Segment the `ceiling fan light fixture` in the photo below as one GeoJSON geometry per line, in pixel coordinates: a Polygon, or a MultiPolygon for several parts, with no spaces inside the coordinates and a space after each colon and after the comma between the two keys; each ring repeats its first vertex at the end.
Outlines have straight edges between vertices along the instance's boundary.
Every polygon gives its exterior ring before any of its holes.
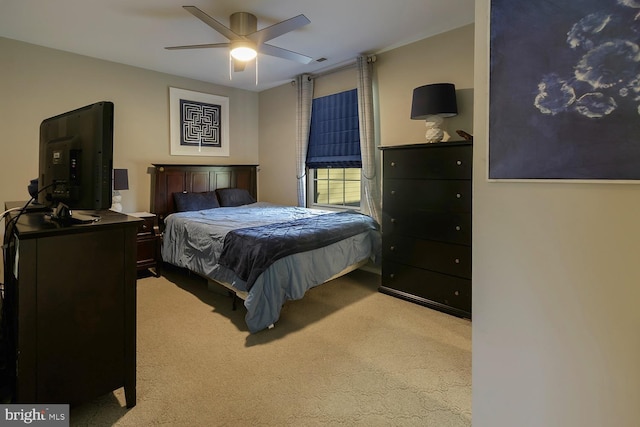
{"type": "Polygon", "coordinates": [[[254,14],[247,12],[236,12],[230,15],[230,28],[224,25],[195,6],[183,6],[184,9],[229,40],[229,43],[213,43],[194,45],[174,46],[164,48],[172,50],[181,49],[224,48],[229,52],[230,69],[237,72],[243,71],[247,62],[256,60],[256,70],[258,47],[262,54],[307,64],[311,62],[313,58],[266,43],[268,41],[295,30],[310,23],[310,21],[305,15],[301,14],[261,29],[257,31],[257,19],[254,14]]]}
{"type": "Polygon", "coordinates": [[[257,56],[257,52],[253,43],[246,41],[239,41],[235,42],[232,42],[231,47],[230,53],[233,58],[240,61],[248,61],[253,59],[257,56]]]}

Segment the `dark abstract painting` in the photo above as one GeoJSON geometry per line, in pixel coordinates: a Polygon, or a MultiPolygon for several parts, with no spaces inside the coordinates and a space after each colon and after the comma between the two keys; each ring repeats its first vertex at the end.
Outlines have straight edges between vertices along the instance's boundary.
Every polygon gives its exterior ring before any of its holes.
{"type": "Polygon", "coordinates": [[[639,180],[640,174],[640,0],[533,0],[526,2],[507,0],[492,0],[490,28],[489,179],[590,180],[639,180]]]}
{"type": "Polygon", "coordinates": [[[170,155],[199,156],[229,156],[229,101],[227,97],[205,93],[170,87],[169,91],[170,129],[171,136],[170,155]]]}
{"type": "Polygon", "coordinates": [[[180,102],[180,109],[181,113],[180,118],[181,132],[180,145],[187,146],[202,146],[221,147],[221,106],[217,105],[181,99],[180,102]]]}

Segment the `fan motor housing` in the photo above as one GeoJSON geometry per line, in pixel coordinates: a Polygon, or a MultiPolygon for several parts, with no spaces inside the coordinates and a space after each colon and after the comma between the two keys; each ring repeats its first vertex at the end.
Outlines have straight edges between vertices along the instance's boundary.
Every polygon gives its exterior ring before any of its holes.
{"type": "Polygon", "coordinates": [[[232,31],[240,35],[248,35],[253,33],[257,31],[257,20],[256,16],[250,13],[246,12],[235,12],[230,17],[230,27],[232,31]]]}

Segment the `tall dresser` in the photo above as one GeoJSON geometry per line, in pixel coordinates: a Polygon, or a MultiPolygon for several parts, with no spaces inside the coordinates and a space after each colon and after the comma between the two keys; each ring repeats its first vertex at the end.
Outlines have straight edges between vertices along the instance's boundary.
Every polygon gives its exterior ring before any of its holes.
{"type": "Polygon", "coordinates": [[[398,297],[461,317],[471,318],[471,301],[472,175],[472,142],[445,142],[439,143],[381,147],[383,154],[383,248],[381,292],[398,297]]]}

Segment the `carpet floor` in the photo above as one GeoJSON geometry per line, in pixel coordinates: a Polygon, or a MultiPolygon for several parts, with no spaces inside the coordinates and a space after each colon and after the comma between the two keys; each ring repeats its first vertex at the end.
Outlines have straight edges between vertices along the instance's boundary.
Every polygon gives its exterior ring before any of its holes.
{"type": "Polygon", "coordinates": [[[130,410],[125,407],[124,390],[120,389],[87,403],[71,408],[70,421],[71,426],[326,426],[471,426],[471,322],[377,292],[379,275],[359,270],[308,291],[303,300],[286,302],[275,328],[250,335],[244,322],[245,308],[240,304],[236,311],[231,310],[231,299],[223,288],[210,290],[202,278],[169,267],[161,278],[147,277],[137,281],[137,405],[130,410]]]}

